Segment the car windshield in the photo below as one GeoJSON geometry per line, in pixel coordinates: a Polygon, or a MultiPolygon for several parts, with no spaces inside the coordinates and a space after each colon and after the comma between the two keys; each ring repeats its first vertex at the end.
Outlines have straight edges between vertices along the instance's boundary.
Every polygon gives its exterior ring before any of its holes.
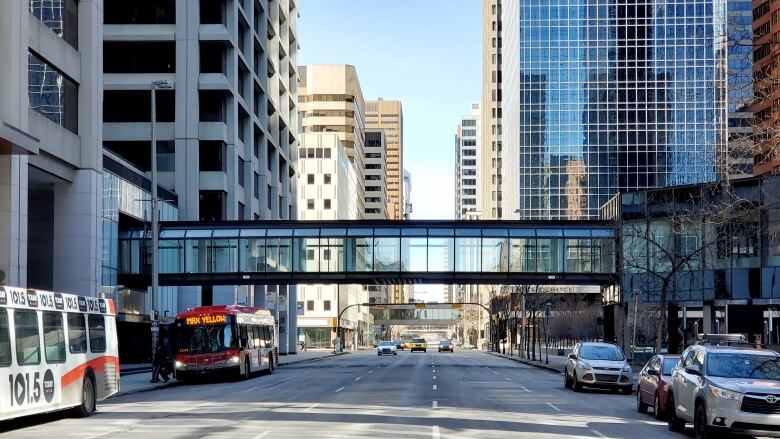
{"type": "Polygon", "coordinates": [[[420,338],[416,339],[413,339],[413,342],[416,343],[425,343],[425,340],[420,338]]]}
{"type": "Polygon", "coordinates": [[[182,321],[177,321],[179,352],[184,353],[215,353],[228,349],[237,347],[237,341],[229,318],[228,323],[220,324],[187,325],[182,321]]]}
{"type": "Polygon", "coordinates": [[[622,352],[618,347],[609,345],[583,345],[580,350],[580,358],[587,360],[597,360],[620,361],[624,360],[625,358],[622,352]]]}
{"type": "Polygon", "coordinates": [[[679,359],[677,358],[673,358],[671,359],[664,359],[663,367],[662,372],[663,375],[671,375],[673,369],[676,365],[677,364],[679,359]]]}
{"type": "Polygon", "coordinates": [[[441,340],[440,343],[442,345],[449,345],[451,343],[450,340],[441,340]]]}
{"type": "Polygon", "coordinates": [[[380,346],[395,346],[396,343],[391,341],[384,341],[380,343],[380,346]]]}
{"type": "Polygon", "coordinates": [[[780,381],[780,357],[769,355],[761,355],[737,353],[713,353],[708,356],[706,362],[708,375],[715,377],[740,378],[747,378],[771,380],[776,380],[780,381]]]}

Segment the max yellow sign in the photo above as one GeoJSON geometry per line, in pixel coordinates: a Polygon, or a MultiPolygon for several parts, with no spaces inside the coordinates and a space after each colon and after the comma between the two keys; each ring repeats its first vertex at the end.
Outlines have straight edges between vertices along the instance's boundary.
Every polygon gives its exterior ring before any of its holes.
{"type": "Polygon", "coordinates": [[[215,324],[226,323],[226,315],[219,315],[204,315],[186,318],[186,324],[190,325],[215,324]]]}

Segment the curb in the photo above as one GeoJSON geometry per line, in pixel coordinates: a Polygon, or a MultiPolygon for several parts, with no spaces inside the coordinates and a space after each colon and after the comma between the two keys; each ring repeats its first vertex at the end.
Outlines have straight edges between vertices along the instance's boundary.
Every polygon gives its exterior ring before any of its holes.
{"type": "Polygon", "coordinates": [[[125,369],[127,370],[120,369],[120,377],[122,376],[126,376],[144,373],[151,373],[153,369],[153,368],[149,367],[147,368],[135,368],[125,369]]]}
{"type": "Polygon", "coordinates": [[[519,363],[535,367],[541,369],[557,373],[562,375],[563,371],[557,367],[544,364],[541,364],[527,360],[523,359],[509,357],[499,354],[492,352],[487,352],[487,353],[496,357],[502,358],[519,363]]]}
{"type": "Polygon", "coordinates": [[[282,367],[290,365],[305,363],[313,362],[325,359],[334,357],[348,354],[348,352],[343,352],[339,353],[331,353],[331,354],[318,357],[291,361],[289,362],[279,363],[279,367],[282,367]]]}

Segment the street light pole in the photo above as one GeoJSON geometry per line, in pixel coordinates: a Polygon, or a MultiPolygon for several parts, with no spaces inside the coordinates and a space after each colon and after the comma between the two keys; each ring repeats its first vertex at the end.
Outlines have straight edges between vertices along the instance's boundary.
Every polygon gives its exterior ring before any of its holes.
{"type": "Polygon", "coordinates": [[[159,283],[159,213],[159,209],[157,189],[157,173],[156,118],[156,91],[158,88],[163,89],[169,89],[173,87],[168,81],[152,81],[151,84],[151,216],[152,234],[151,243],[152,247],[151,252],[151,310],[152,332],[152,357],[154,357],[158,340],[158,312],[157,307],[159,283]]]}

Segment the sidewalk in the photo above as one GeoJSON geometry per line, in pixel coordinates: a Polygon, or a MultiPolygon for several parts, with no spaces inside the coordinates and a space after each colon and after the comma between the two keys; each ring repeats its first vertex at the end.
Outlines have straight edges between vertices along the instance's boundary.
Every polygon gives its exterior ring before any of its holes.
{"type": "MultiPolygon", "coordinates": [[[[172,386],[176,381],[173,377],[167,382],[150,383],[151,375],[151,364],[134,364],[132,365],[121,365],[120,370],[122,374],[120,378],[120,391],[114,397],[150,391],[172,386]],[[124,374],[127,370],[128,374],[124,374]]],[[[283,367],[287,365],[317,361],[326,358],[346,354],[347,352],[335,354],[330,350],[324,349],[320,350],[311,349],[297,354],[285,355],[279,355],[279,367],[283,367]]]]}

